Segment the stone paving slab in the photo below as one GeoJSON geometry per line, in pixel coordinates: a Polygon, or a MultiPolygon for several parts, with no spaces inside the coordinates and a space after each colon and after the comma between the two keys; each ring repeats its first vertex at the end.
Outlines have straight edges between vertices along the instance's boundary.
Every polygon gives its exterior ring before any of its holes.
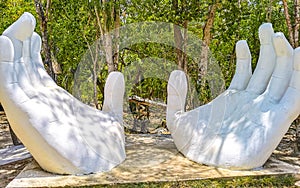
{"type": "Polygon", "coordinates": [[[148,135],[127,135],[126,142],[127,159],[120,165],[109,172],[92,174],[83,176],[67,175],[57,175],[45,172],[34,162],[28,165],[13,181],[9,183],[7,187],[39,187],[90,186],[108,184],[150,182],[181,181],[188,180],[197,180],[211,178],[217,178],[243,176],[273,175],[286,174],[300,174],[300,165],[287,163],[287,162],[271,157],[264,167],[259,169],[247,171],[235,171],[207,166],[198,164],[187,159],[178,152],[170,136],[148,135]]]}

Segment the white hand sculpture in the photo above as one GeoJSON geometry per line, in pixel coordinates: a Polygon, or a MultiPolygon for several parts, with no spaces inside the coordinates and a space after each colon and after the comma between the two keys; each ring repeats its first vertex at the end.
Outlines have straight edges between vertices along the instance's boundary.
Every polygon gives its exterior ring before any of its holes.
{"type": "Polygon", "coordinates": [[[235,169],[250,169],[262,166],[267,160],[287,131],[290,125],[300,112],[300,48],[294,51],[282,33],[278,33],[274,34],[271,24],[263,24],[259,29],[260,44],[261,42],[259,60],[255,71],[252,76],[251,65],[251,55],[246,41],[239,41],[236,45],[236,53],[237,59],[236,72],[229,88],[212,101],[205,105],[188,112],[184,112],[184,108],[187,91],[187,83],[185,74],[181,71],[173,71],[170,76],[168,86],[167,125],[171,133],[178,150],[188,158],[199,163],[220,167],[235,169]]]}
{"type": "Polygon", "coordinates": [[[122,112],[124,89],[124,80],[122,73],[114,72],[109,74],[105,87],[105,91],[104,95],[105,99],[103,111],[97,110],[80,102],[65,90],[55,84],[55,83],[45,71],[40,54],[41,46],[41,39],[38,34],[34,33],[35,23],[34,17],[30,13],[25,13],[6,30],[0,38],[0,100],[4,108],[11,125],[16,134],[43,169],[52,172],[62,174],[85,174],[94,172],[107,171],[119,164],[125,159],[125,145],[124,132],[122,124],[122,112]]]}

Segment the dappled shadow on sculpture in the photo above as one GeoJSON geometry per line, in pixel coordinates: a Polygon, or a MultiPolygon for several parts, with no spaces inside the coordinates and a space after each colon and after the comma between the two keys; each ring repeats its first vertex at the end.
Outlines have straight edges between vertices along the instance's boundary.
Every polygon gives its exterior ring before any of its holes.
{"type": "Polygon", "coordinates": [[[41,45],[41,39],[34,31],[36,21],[30,13],[24,13],[17,21],[4,31],[2,36],[0,36],[0,101],[4,108],[10,123],[14,131],[42,168],[50,172],[62,174],[84,174],[104,171],[108,171],[122,162],[125,158],[125,142],[122,121],[124,86],[124,79],[122,74],[117,72],[110,73],[107,79],[105,87],[103,111],[97,110],[80,102],[70,94],[55,83],[46,72],[40,55],[41,45]]]}
{"type": "Polygon", "coordinates": [[[251,63],[251,56],[249,48],[246,41],[239,41],[236,45],[237,64],[235,74],[229,88],[215,99],[209,103],[205,105],[188,112],[184,112],[185,100],[187,92],[187,83],[185,74],[181,71],[175,71],[171,73],[168,84],[167,125],[171,133],[178,150],[188,158],[199,163],[221,167],[236,169],[250,169],[262,166],[270,156],[288,129],[293,120],[297,117],[300,112],[300,48],[294,50],[290,45],[282,33],[274,33],[271,24],[265,23],[259,29],[259,35],[261,46],[259,59],[256,68],[252,76],[251,63]]]}

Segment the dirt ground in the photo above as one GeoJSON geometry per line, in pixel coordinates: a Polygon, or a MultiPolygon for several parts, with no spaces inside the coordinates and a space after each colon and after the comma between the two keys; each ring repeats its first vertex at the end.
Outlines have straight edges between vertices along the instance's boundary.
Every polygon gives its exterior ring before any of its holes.
{"type": "Polygon", "coordinates": [[[12,141],[9,131],[9,128],[7,120],[4,112],[2,111],[0,111],[0,149],[1,149],[11,146],[13,144],[12,141]]]}
{"type": "MultiPolygon", "coordinates": [[[[295,127],[293,124],[290,129],[281,142],[277,148],[273,153],[273,156],[277,158],[282,160],[287,161],[293,164],[300,164],[300,154],[299,152],[295,152],[296,142],[296,134],[295,127]]],[[[33,160],[32,158],[31,158],[23,160],[4,165],[0,166],[0,187],[4,187],[17,176],[20,172],[27,164],[33,160]]],[[[9,130],[9,125],[6,118],[4,111],[0,111],[0,149],[6,148],[11,146],[13,145],[11,137],[9,130]]]]}

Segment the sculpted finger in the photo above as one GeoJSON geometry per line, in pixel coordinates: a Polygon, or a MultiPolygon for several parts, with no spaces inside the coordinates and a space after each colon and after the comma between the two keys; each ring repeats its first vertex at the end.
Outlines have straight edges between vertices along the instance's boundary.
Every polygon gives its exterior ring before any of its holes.
{"type": "Polygon", "coordinates": [[[26,66],[26,62],[30,62],[30,36],[32,35],[35,25],[35,20],[33,16],[29,13],[24,13],[21,17],[4,31],[3,35],[9,38],[12,43],[13,47],[14,55],[14,68],[13,70],[17,80],[16,81],[25,94],[30,98],[36,96],[36,92],[34,90],[32,86],[31,77],[28,73],[27,67],[26,66]]]}
{"type": "Polygon", "coordinates": [[[36,24],[35,18],[29,13],[25,12],[21,17],[4,31],[3,34],[4,35],[10,38],[13,44],[15,53],[14,59],[17,60],[21,58],[23,53],[22,42],[32,35],[33,32],[36,24]]]}
{"type": "Polygon", "coordinates": [[[3,35],[17,39],[21,41],[23,41],[29,37],[33,33],[36,23],[35,19],[31,13],[25,12],[19,19],[6,29],[3,33],[3,35]]]}
{"type": "Polygon", "coordinates": [[[118,123],[123,123],[123,99],[125,90],[125,86],[123,74],[119,72],[111,72],[108,76],[108,77],[106,81],[104,92],[104,101],[103,108],[102,110],[106,112],[112,112],[118,119],[118,123]]]}
{"type": "Polygon", "coordinates": [[[0,35],[0,63],[1,77],[0,81],[1,83],[0,85],[3,86],[9,83],[13,83],[17,82],[16,75],[14,71],[13,59],[14,57],[13,45],[11,41],[8,37],[2,35],[1,37],[0,35]]]}
{"type": "Polygon", "coordinates": [[[276,59],[276,63],[274,71],[272,75],[268,86],[266,92],[273,100],[278,101],[279,101],[285,92],[289,84],[293,69],[293,49],[285,37],[283,33],[275,33],[273,37],[273,42],[277,58],[276,59]]]}
{"type": "Polygon", "coordinates": [[[41,53],[41,48],[42,42],[41,37],[35,32],[33,32],[31,39],[31,51],[30,49],[31,56],[31,60],[33,65],[34,65],[36,73],[38,74],[37,77],[41,83],[46,87],[53,87],[57,86],[56,84],[51,77],[50,77],[45,69],[41,56],[40,51],[41,53]]]}
{"type": "Polygon", "coordinates": [[[42,66],[43,64],[41,56],[40,52],[41,54],[42,42],[41,37],[35,32],[34,31],[31,37],[31,52],[30,50],[32,60],[37,64],[40,63],[42,66]]]}
{"type": "Polygon", "coordinates": [[[4,108],[8,108],[10,105],[12,100],[19,104],[23,103],[29,99],[21,89],[19,86],[16,73],[14,69],[14,62],[13,64],[14,54],[13,45],[11,41],[8,37],[2,35],[1,37],[0,35],[0,100],[4,107],[4,108]]]}
{"type": "Polygon", "coordinates": [[[290,121],[293,121],[300,113],[300,47],[299,47],[294,51],[293,66],[293,71],[291,80],[289,84],[289,86],[286,92],[281,100],[279,105],[283,106],[282,107],[281,109],[285,110],[288,112],[284,113],[290,121]]]}
{"type": "Polygon", "coordinates": [[[189,144],[192,137],[194,128],[197,123],[199,116],[199,110],[198,108],[188,112],[184,112],[188,86],[187,84],[187,80],[186,76],[184,72],[179,70],[174,70],[171,74],[169,78],[167,89],[168,94],[167,99],[167,112],[166,116],[167,126],[171,133],[175,144],[178,150],[184,153],[188,150],[189,144]]]}
{"type": "Polygon", "coordinates": [[[273,45],[272,38],[274,34],[273,28],[271,23],[265,23],[260,26],[259,31],[260,47],[260,51],[259,58],[257,63],[256,68],[250,80],[246,90],[256,94],[261,94],[265,91],[270,79],[274,69],[276,60],[276,56],[275,51],[273,45]]]}
{"type": "Polygon", "coordinates": [[[8,37],[2,35],[1,37],[0,35],[0,62],[2,63],[7,62],[12,63],[13,61],[14,53],[13,49],[13,45],[11,41],[8,37]]]}
{"type": "Polygon", "coordinates": [[[171,74],[169,78],[167,89],[168,94],[167,99],[167,112],[166,117],[167,121],[167,125],[170,131],[175,131],[174,124],[175,119],[176,121],[177,116],[185,111],[185,104],[187,92],[187,86],[188,88],[186,76],[184,72],[179,70],[174,70],[171,74]]]}
{"type": "MultiPolygon", "coordinates": [[[[290,81],[289,85],[284,95],[280,101],[274,108],[274,114],[271,114],[271,120],[272,124],[270,124],[267,128],[267,132],[269,136],[273,141],[275,137],[276,138],[282,138],[284,134],[288,131],[288,129],[293,121],[297,118],[300,113],[300,48],[294,49],[293,68],[292,77],[290,81]]],[[[280,140],[278,140],[279,144],[280,140]]]]}
{"type": "Polygon", "coordinates": [[[237,61],[235,74],[233,78],[229,87],[229,89],[242,90],[244,90],[247,86],[252,74],[251,61],[251,55],[247,42],[244,40],[240,40],[242,41],[238,41],[236,45],[236,53],[237,61]]]}
{"type": "Polygon", "coordinates": [[[41,80],[37,70],[37,68],[34,62],[32,61],[31,56],[31,38],[29,38],[23,41],[23,59],[24,65],[26,68],[27,74],[28,74],[31,85],[36,88],[42,85],[40,80],[41,80]]]}

